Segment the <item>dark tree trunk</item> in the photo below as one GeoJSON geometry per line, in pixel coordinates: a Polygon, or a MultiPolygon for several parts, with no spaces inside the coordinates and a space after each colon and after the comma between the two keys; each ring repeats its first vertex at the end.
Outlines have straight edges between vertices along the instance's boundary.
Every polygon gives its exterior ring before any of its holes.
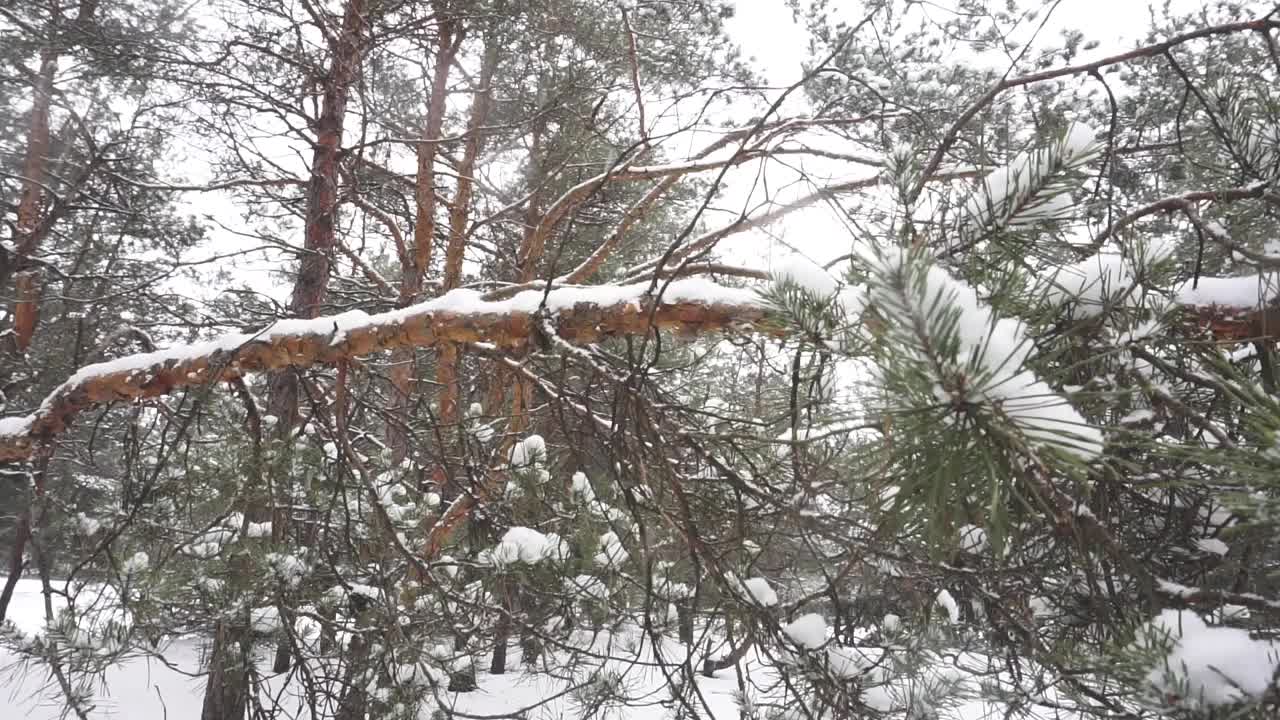
{"type": "MultiPolygon", "coordinates": [[[[10,552],[8,574],[3,590],[0,590],[0,625],[5,621],[7,610],[25,566],[25,557],[27,542],[30,537],[32,519],[31,502],[29,497],[18,515],[18,521],[14,529],[14,537],[10,552]]],[[[16,471],[7,469],[0,473],[0,477],[15,475],[19,477],[24,486],[23,490],[25,495],[27,485],[33,480],[28,463],[21,463],[16,471]]]]}
{"type": "Polygon", "coordinates": [[[474,666],[469,666],[465,669],[452,671],[450,674],[450,680],[447,690],[450,692],[470,692],[475,691],[478,687],[474,666]]]}
{"type": "Polygon", "coordinates": [[[714,659],[709,657],[704,660],[702,674],[707,677],[712,677],[715,672],[732,667],[744,659],[746,655],[753,645],[755,640],[754,628],[750,625],[745,626],[745,634],[740,643],[735,645],[733,627],[734,623],[732,618],[726,617],[726,639],[730,646],[730,651],[727,655],[714,659]]]}
{"type": "MultiPolygon", "coordinates": [[[[290,301],[290,310],[295,317],[314,318],[319,314],[327,293],[332,255],[336,242],[339,166],[343,128],[352,86],[356,79],[368,39],[368,0],[348,0],[345,6],[342,28],[333,46],[330,67],[324,81],[321,111],[315,125],[316,133],[307,194],[304,248],[290,301]]],[[[247,685],[242,678],[216,676],[213,669],[226,664],[223,655],[231,648],[248,642],[246,627],[225,629],[220,633],[228,636],[220,642],[215,639],[209,682],[206,691],[206,713],[203,720],[239,720],[247,702],[247,685]],[[211,716],[207,713],[211,705],[240,715],[211,716]]],[[[270,382],[270,412],[278,418],[277,427],[278,437],[288,446],[299,411],[299,378],[297,370],[289,368],[277,373],[270,382]]],[[[286,505],[291,485],[283,463],[275,474],[273,486],[282,490],[284,496],[271,499],[276,506],[286,505]]],[[[291,651],[286,639],[280,640],[272,668],[282,673],[289,668],[291,651]]],[[[273,521],[273,541],[280,544],[287,536],[288,513],[269,513],[273,521]]],[[[346,695],[339,713],[346,709],[346,695]]]]}
{"type": "MultiPolygon", "coordinates": [[[[451,670],[449,674],[448,692],[469,692],[478,689],[474,664],[470,664],[465,668],[460,670],[456,669],[451,670]]],[[[454,651],[459,654],[464,653],[471,636],[470,631],[456,630],[454,637],[454,651]]]]}
{"type": "Polygon", "coordinates": [[[490,674],[499,675],[506,673],[507,647],[510,637],[510,621],[508,616],[504,614],[499,620],[495,629],[495,637],[490,669],[490,674]]]}
{"type": "Polygon", "coordinates": [[[489,673],[496,675],[504,674],[506,669],[507,654],[508,644],[511,636],[512,622],[511,618],[514,606],[512,589],[507,579],[500,579],[498,583],[497,592],[501,595],[502,611],[495,628],[494,639],[494,645],[489,673]]]}
{"type": "Polygon", "coordinates": [[[247,709],[248,689],[249,652],[247,626],[239,622],[233,626],[227,621],[219,621],[215,630],[213,646],[211,650],[208,681],[200,720],[243,720],[247,709]]]}
{"type": "Polygon", "coordinates": [[[677,603],[678,630],[679,638],[681,643],[691,647],[694,642],[694,629],[695,609],[692,600],[684,602],[677,603]]]}
{"type": "Polygon", "coordinates": [[[10,603],[18,581],[21,576],[24,566],[24,558],[27,540],[30,533],[30,510],[24,510],[19,516],[17,524],[14,529],[14,541],[10,551],[9,573],[2,591],[0,591],[0,623],[3,623],[7,615],[7,609],[10,603]]]}
{"type": "Polygon", "coordinates": [[[334,54],[324,87],[321,112],[316,124],[316,136],[307,195],[305,246],[291,299],[291,310],[300,317],[309,318],[316,316],[326,296],[332,253],[336,243],[339,165],[344,124],[351,88],[357,76],[368,38],[367,0],[348,0],[345,8],[342,29],[334,48],[334,54]]]}
{"type": "Polygon", "coordinates": [[[289,642],[285,639],[281,639],[277,644],[275,656],[273,662],[272,669],[274,673],[283,673],[288,671],[291,666],[292,654],[289,642]]]}
{"type": "Polygon", "coordinates": [[[368,707],[368,698],[366,690],[367,681],[365,676],[369,665],[369,646],[367,640],[357,633],[351,641],[348,654],[348,667],[340,701],[335,720],[364,720],[368,707]]]}

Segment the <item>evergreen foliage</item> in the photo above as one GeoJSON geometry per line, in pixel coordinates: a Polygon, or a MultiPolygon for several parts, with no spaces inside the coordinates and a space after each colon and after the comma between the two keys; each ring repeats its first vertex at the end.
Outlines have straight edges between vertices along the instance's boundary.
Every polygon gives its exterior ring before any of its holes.
{"type": "Polygon", "coordinates": [[[735,45],[734,5],[700,0],[395,0],[40,3],[0,5],[0,297],[0,449],[0,541],[9,570],[0,603],[0,683],[83,719],[153,701],[202,720],[498,717],[737,718],[1273,718],[1280,710],[1280,392],[1275,369],[1280,212],[1280,8],[1269,2],[1216,2],[1181,16],[1169,5],[1123,50],[1101,50],[1087,32],[1041,33],[1065,2],[784,2],[812,40],[803,78],[789,88],[766,85],[735,45]],[[371,317],[431,300],[430,328],[351,353],[347,337],[371,317]],[[193,383],[137,353],[182,346],[208,377],[193,383]],[[85,410],[33,435],[26,417],[47,411],[56,389],[85,410]],[[139,667],[157,669],[145,694],[112,695],[139,667]],[[671,312],[686,336],[656,328],[659,307],[671,312]],[[250,344],[273,362],[230,362],[250,344]]]}

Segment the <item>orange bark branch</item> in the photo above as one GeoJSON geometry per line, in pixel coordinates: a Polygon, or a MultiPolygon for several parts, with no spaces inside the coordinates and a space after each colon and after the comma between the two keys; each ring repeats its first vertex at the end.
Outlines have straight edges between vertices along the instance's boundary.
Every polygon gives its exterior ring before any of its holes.
{"type": "Polygon", "coordinates": [[[622,17],[625,31],[627,35],[630,66],[630,77],[637,107],[639,136],[644,144],[648,145],[648,134],[643,95],[639,71],[638,46],[637,48],[636,34],[631,26],[627,11],[624,6],[622,17]]]}
{"type": "MultiPolygon", "coordinates": [[[[331,366],[348,359],[397,348],[430,347],[443,343],[488,343],[507,350],[525,347],[538,336],[536,304],[476,303],[466,308],[447,298],[349,323],[344,316],[306,321],[285,321],[254,335],[233,335],[209,343],[138,355],[86,367],[51,394],[31,416],[0,420],[0,461],[27,459],[35,448],[62,433],[79,413],[101,403],[159,397],[180,389],[236,379],[250,374],[289,367],[331,366]]],[[[599,305],[589,301],[572,303],[575,288],[550,293],[548,305],[558,309],[555,320],[558,335],[571,343],[584,344],[614,336],[645,335],[657,329],[692,334],[740,329],[779,331],[767,323],[766,310],[742,290],[737,300],[721,298],[708,301],[676,297],[661,300],[649,323],[655,301],[637,289],[634,296],[599,305]]]]}
{"type": "Polygon", "coordinates": [[[58,58],[56,48],[48,47],[42,51],[40,68],[33,94],[33,101],[23,168],[22,190],[18,205],[12,252],[0,248],[0,285],[7,281],[10,275],[14,276],[16,298],[12,313],[14,320],[14,351],[24,353],[31,344],[39,318],[40,286],[39,270],[28,266],[29,261],[36,251],[42,235],[41,222],[45,207],[45,186],[42,181],[47,167],[50,144],[50,110],[58,58]]]}
{"type": "MultiPolygon", "coordinates": [[[[529,292],[508,301],[486,302],[472,291],[458,290],[429,302],[373,316],[354,313],[306,321],[286,320],[252,335],[236,334],[200,344],[135,355],[83,368],[45,399],[33,415],[0,419],[0,461],[22,460],[63,432],[80,412],[104,403],[159,397],[183,388],[234,380],[253,373],[292,367],[330,366],[378,351],[463,343],[486,343],[501,350],[522,350],[539,339],[540,312],[550,312],[555,334],[569,343],[586,344],[617,336],[643,336],[658,330],[674,330],[686,336],[738,330],[783,335],[786,329],[771,321],[766,308],[750,291],[720,287],[705,281],[689,280],[675,282],[658,300],[647,294],[648,285],[558,288],[547,293],[529,292]]],[[[1188,297],[1183,303],[1189,315],[1198,316],[1201,325],[1225,341],[1280,339],[1280,309],[1261,305],[1250,307],[1211,305],[1188,297]]]]}
{"type": "MultiPolygon", "coordinates": [[[[401,252],[402,277],[399,298],[402,305],[417,301],[421,293],[426,275],[429,271],[435,242],[437,196],[435,187],[436,175],[435,166],[446,112],[449,74],[463,39],[464,31],[453,18],[445,17],[439,24],[435,64],[432,75],[431,92],[424,120],[423,141],[417,147],[417,173],[415,181],[415,223],[413,229],[413,246],[401,252]]],[[[393,354],[390,377],[395,393],[393,404],[395,412],[403,417],[410,406],[414,383],[417,377],[415,355],[410,347],[401,347],[393,354]]],[[[387,429],[388,441],[397,464],[407,455],[409,438],[406,430],[396,423],[390,423],[387,429]]]]}
{"type": "Polygon", "coordinates": [[[486,38],[486,48],[468,126],[468,135],[458,173],[457,189],[449,214],[450,223],[446,254],[443,284],[445,292],[461,285],[462,269],[466,243],[466,236],[474,184],[473,176],[484,138],[483,127],[487,121],[491,100],[491,84],[500,58],[498,42],[492,38],[486,38]]]}
{"type": "Polygon", "coordinates": [[[547,241],[560,223],[589,200],[603,187],[614,182],[629,182],[654,179],[677,178],[713,169],[739,165],[761,158],[765,153],[761,151],[745,151],[727,159],[710,161],[703,160],[673,165],[618,167],[579,183],[559,197],[541,217],[524,241],[519,255],[522,272],[520,282],[531,282],[535,276],[536,264],[541,257],[547,241]]]}
{"type": "MultiPolygon", "coordinates": [[[[464,146],[463,156],[458,168],[457,190],[449,212],[449,230],[444,269],[443,288],[446,292],[461,285],[474,180],[473,175],[484,137],[483,130],[489,112],[492,80],[500,58],[498,41],[489,35],[485,40],[485,51],[468,127],[469,136],[464,146]]],[[[459,347],[453,345],[441,345],[437,354],[437,381],[442,389],[439,406],[441,423],[448,425],[457,421],[461,395],[458,374],[460,359],[459,347]]]]}

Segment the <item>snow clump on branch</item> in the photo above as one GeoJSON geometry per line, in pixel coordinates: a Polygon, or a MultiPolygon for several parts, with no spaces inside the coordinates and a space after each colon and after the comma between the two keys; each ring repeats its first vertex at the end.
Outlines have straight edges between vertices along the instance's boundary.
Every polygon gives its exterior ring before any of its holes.
{"type": "Polygon", "coordinates": [[[813,613],[800,616],[782,628],[784,634],[799,647],[812,650],[820,648],[826,643],[828,626],[825,620],[821,615],[813,613]]]}
{"type": "Polygon", "coordinates": [[[1041,222],[1065,219],[1072,214],[1074,206],[1070,192],[1079,186],[1073,177],[1103,149],[1094,132],[1088,127],[1078,124],[1071,127],[1060,140],[1048,146],[1017,155],[1008,164],[989,173],[981,182],[966,204],[971,229],[1021,228],[1041,222]]]}
{"type": "Polygon", "coordinates": [[[774,589],[766,579],[761,577],[752,577],[741,582],[743,586],[752,600],[757,604],[766,607],[776,606],[779,601],[778,597],[774,589]]]}
{"type": "Polygon", "coordinates": [[[812,261],[800,255],[792,255],[785,258],[774,267],[772,274],[776,282],[792,284],[822,299],[828,298],[838,291],[839,283],[832,275],[812,261]]]}
{"type": "Polygon", "coordinates": [[[495,548],[482,552],[482,561],[487,564],[506,565],[520,563],[532,565],[544,560],[561,561],[569,557],[570,551],[566,543],[555,533],[544,534],[536,530],[526,527],[517,526],[509,529],[495,548]]]}
{"type": "Polygon", "coordinates": [[[1079,318],[1093,318],[1114,307],[1135,307],[1141,297],[1139,285],[1156,265],[1171,257],[1174,247],[1172,243],[1154,242],[1147,244],[1134,246],[1127,255],[1111,251],[1101,252],[1078,262],[1055,269],[1046,279],[1048,286],[1044,290],[1045,297],[1057,304],[1072,303],[1071,316],[1079,318]]]}
{"type": "Polygon", "coordinates": [[[956,280],[929,260],[896,248],[872,250],[866,260],[873,272],[868,288],[868,301],[882,315],[889,364],[897,355],[916,362],[930,374],[935,384],[933,401],[979,406],[995,411],[1006,418],[1034,444],[1053,446],[1070,452],[1083,459],[1092,459],[1102,451],[1102,431],[1090,425],[1065,399],[1027,368],[1032,347],[1019,320],[997,317],[971,286],[956,280]]]}
{"type": "Polygon", "coordinates": [[[1264,697],[1280,669],[1280,645],[1273,641],[1255,640],[1242,629],[1207,625],[1194,611],[1166,609],[1147,626],[1137,642],[1140,647],[1155,648],[1168,644],[1168,655],[1147,674],[1147,681],[1166,702],[1195,708],[1228,705],[1264,697]]]}
{"type": "Polygon", "coordinates": [[[522,469],[542,466],[547,458],[547,449],[545,440],[539,435],[533,434],[515,444],[512,448],[510,456],[510,464],[513,469],[522,469]]]}

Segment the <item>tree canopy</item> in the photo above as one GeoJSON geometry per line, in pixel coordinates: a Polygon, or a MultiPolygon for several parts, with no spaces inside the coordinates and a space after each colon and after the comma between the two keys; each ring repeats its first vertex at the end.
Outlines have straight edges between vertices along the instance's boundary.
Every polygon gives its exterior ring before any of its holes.
{"type": "Polygon", "coordinates": [[[8,570],[0,597],[0,683],[15,714],[160,718],[704,718],[1272,718],[1280,711],[1280,394],[1273,357],[1280,326],[1280,6],[1266,0],[1154,5],[1121,42],[1077,14],[1087,0],[997,0],[732,3],[697,0],[77,0],[0,4],[0,213],[0,539],[8,570]],[[799,68],[761,67],[740,16],[768,7],[808,40],[799,68]]]}

